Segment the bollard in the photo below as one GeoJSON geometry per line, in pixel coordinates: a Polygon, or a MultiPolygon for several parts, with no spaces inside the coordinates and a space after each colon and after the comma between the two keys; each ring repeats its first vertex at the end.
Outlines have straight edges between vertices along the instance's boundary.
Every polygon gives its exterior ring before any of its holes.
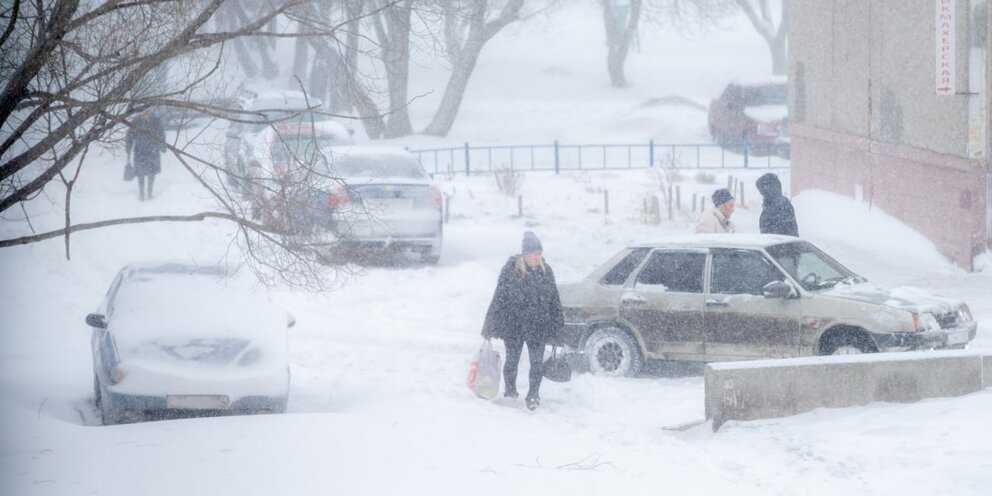
{"type": "Polygon", "coordinates": [[[675,205],[677,210],[681,211],[680,187],[677,184],[675,187],[675,205]]]}
{"type": "Polygon", "coordinates": [[[522,217],[523,215],[522,202],[522,195],[518,195],[518,217],[522,217]]]}
{"type": "Polygon", "coordinates": [[[604,190],[604,211],[605,215],[609,215],[609,199],[608,190],[604,190]]]}
{"type": "Polygon", "coordinates": [[[692,208],[691,206],[692,213],[695,213],[696,211],[697,199],[697,194],[695,193],[693,193],[692,204],[692,208]]]}
{"type": "Polygon", "coordinates": [[[450,208],[451,196],[446,195],[444,203],[444,223],[446,224],[450,223],[450,208]]]}
{"type": "Polygon", "coordinates": [[[672,187],[673,186],[669,185],[669,189],[667,197],[667,202],[668,218],[670,221],[673,220],[673,206],[672,187]]]}
{"type": "Polygon", "coordinates": [[[660,224],[661,220],[660,215],[660,207],[657,195],[652,194],[651,199],[651,215],[652,223],[656,224],[660,224]]]}

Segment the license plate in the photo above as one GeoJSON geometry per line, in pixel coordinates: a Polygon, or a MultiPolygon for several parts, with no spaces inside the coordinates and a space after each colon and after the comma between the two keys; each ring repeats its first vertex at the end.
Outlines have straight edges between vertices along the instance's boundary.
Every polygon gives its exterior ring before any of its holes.
{"type": "Polygon", "coordinates": [[[959,331],[947,334],[946,341],[948,345],[952,345],[961,344],[967,343],[969,339],[969,333],[966,329],[961,331],[959,331]]]}
{"type": "Polygon", "coordinates": [[[229,405],[229,400],[227,396],[221,395],[168,395],[166,398],[168,409],[227,409],[229,405]]]}

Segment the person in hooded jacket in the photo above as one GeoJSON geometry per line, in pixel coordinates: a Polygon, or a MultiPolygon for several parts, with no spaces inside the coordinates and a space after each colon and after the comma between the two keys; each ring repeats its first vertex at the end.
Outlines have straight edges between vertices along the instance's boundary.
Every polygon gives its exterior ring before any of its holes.
{"type": "Polygon", "coordinates": [[[155,175],[161,172],[161,164],[160,155],[166,151],[164,126],[160,118],[154,115],[151,110],[144,110],[138,116],[134,123],[127,131],[125,139],[129,165],[133,163],[134,176],[138,179],[139,191],[139,199],[143,201],[152,198],[155,175]]]}
{"type": "Polygon", "coordinates": [[[559,336],[564,326],[564,321],[560,299],[553,271],[543,258],[543,249],[540,241],[533,232],[527,231],[523,237],[521,254],[511,256],[501,270],[495,292],[487,312],[482,333],[485,339],[498,338],[503,340],[506,348],[506,359],[503,371],[505,383],[504,397],[518,398],[516,386],[517,371],[524,344],[527,345],[530,364],[529,379],[529,388],[526,398],[527,407],[533,411],[540,403],[539,392],[543,376],[542,371],[545,346],[548,341],[559,336]]]}
{"type": "Polygon", "coordinates": [[[782,187],[779,179],[774,173],[767,173],[758,178],[756,185],[763,198],[763,209],[759,219],[759,228],[761,233],[786,235],[798,237],[798,227],[793,206],[790,200],[782,194],[782,187]]]}

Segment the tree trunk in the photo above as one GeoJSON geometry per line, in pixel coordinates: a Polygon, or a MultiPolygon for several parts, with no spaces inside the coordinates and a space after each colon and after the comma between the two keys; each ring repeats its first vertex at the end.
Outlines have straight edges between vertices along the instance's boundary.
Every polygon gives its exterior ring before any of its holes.
{"type": "Polygon", "coordinates": [[[624,87],[628,85],[624,71],[624,66],[629,50],[630,44],[637,29],[643,0],[630,0],[630,10],[625,19],[618,15],[618,10],[616,4],[613,0],[600,0],[603,11],[603,17],[608,46],[607,65],[608,73],[612,87],[624,87]]]}
{"type": "Polygon", "coordinates": [[[383,49],[382,60],[385,65],[390,102],[384,138],[392,138],[410,135],[413,131],[408,110],[409,50],[411,7],[408,0],[401,5],[392,6],[380,14],[386,21],[385,29],[377,29],[383,49]]]}
{"type": "Polygon", "coordinates": [[[775,26],[768,0],[735,0],[745,13],[754,28],[765,40],[768,46],[772,60],[772,72],[776,75],[787,75],[787,38],[786,34],[787,18],[787,7],[788,1],[783,1],[779,26],[775,26]]]}
{"type": "Polygon", "coordinates": [[[425,134],[444,137],[450,132],[463,100],[465,91],[479,56],[486,42],[508,24],[518,19],[524,0],[511,0],[505,4],[497,17],[491,21],[485,22],[488,11],[487,3],[482,2],[477,4],[470,20],[470,28],[463,47],[459,48],[457,43],[452,36],[454,28],[446,25],[446,48],[449,55],[454,60],[452,72],[450,76],[441,102],[431,122],[424,130],[425,134]]]}

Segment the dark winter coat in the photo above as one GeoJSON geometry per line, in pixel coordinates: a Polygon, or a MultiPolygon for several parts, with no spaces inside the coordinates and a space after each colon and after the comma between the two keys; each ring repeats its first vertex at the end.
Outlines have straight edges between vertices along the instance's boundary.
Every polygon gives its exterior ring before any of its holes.
{"type": "Polygon", "coordinates": [[[522,254],[509,258],[501,271],[495,292],[487,313],[482,333],[485,338],[515,339],[522,338],[529,341],[538,339],[547,342],[560,336],[564,326],[564,321],[559,294],[552,268],[546,264],[535,268],[525,267],[522,254]]]}
{"type": "Polygon", "coordinates": [[[767,173],[758,179],[756,185],[763,198],[763,208],[759,221],[760,233],[787,235],[798,237],[798,227],[793,207],[789,199],[783,195],[780,181],[774,173],[767,173]]]}
{"type": "Polygon", "coordinates": [[[164,146],[165,136],[164,127],[161,120],[154,116],[139,116],[128,130],[126,136],[126,148],[129,157],[133,157],[134,172],[136,176],[144,176],[158,174],[161,170],[160,156],[165,150],[164,146]]]}

